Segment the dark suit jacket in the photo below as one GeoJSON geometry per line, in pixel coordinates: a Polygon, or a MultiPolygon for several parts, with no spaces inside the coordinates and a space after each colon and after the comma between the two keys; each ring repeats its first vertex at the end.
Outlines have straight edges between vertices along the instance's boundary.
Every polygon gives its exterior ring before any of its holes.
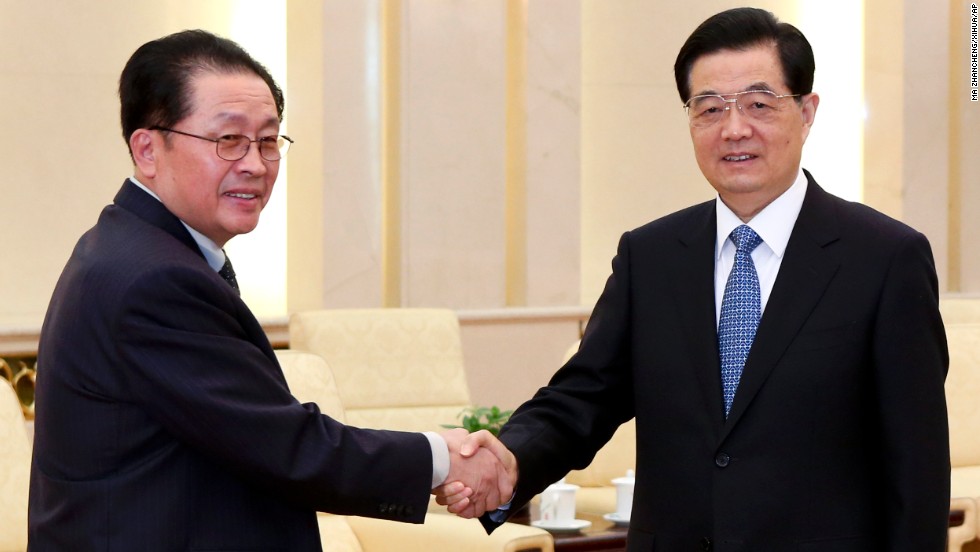
{"type": "Polygon", "coordinates": [[[944,548],[949,502],[949,452],[944,383],[949,358],[938,307],[937,279],[930,248],[924,235],[865,206],[846,202],[823,191],[808,174],[809,186],[740,382],[728,420],[724,417],[717,341],[713,274],[716,233],[715,201],[693,206],[623,235],[611,275],[591,317],[578,353],[503,428],[500,439],[517,455],[520,471],[515,507],[572,469],[585,467],[619,424],[635,416],[637,435],[636,483],[629,535],[630,551],[863,552],[942,552],[944,548]]]}
{"type": "Polygon", "coordinates": [[[419,434],[364,430],[347,427],[320,413],[314,404],[300,405],[290,394],[273,352],[260,326],[236,293],[209,267],[187,230],[161,203],[127,181],[95,226],[80,239],[55,289],[41,333],[36,403],[36,430],[31,481],[29,524],[30,550],[38,551],[321,550],[315,510],[416,522],[423,520],[431,484],[432,462],[428,441],[419,434]]]}

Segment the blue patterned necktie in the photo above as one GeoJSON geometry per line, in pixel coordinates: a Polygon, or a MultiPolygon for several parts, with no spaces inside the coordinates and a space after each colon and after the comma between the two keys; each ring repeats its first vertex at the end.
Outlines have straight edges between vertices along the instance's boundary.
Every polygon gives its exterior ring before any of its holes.
{"type": "Polygon", "coordinates": [[[736,246],[734,263],[726,284],[722,302],[718,332],[725,416],[729,414],[747,356],[752,345],[761,315],[761,296],[759,280],[751,253],[763,241],[748,225],[741,225],[731,232],[729,237],[736,246]]]}

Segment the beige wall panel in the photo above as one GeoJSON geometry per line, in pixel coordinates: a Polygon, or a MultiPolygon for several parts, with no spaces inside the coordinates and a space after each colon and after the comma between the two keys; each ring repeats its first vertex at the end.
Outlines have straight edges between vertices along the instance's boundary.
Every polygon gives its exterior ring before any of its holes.
{"type": "Polygon", "coordinates": [[[126,148],[120,134],[118,100],[116,94],[119,72],[135,48],[146,41],[184,28],[201,27],[225,34],[228,28],[226,13],[231,2],[221,1],[202,3],[189,0],[149,3],[109,0],[91,3],[71,3],[51,0],[25,1],[0,1],[0,101],[8,108],[0,112],[0,159],[8,173],[0,185],[5,201],[0,251],[8,267],[0,273],[0,326],[39,327],[57,278],[80,234],[93,225],[101,209],[111,201],[121,182],[133,172],[126,148]]]}
{"type": "Polygon", "coordinates": [[[664,86],[586,86],[583,92],[587,108],[583,116],[583,139],[582,288],[582,304],[589,305],[596,300],[610,272],[610,263],[622,233],[668,213],[711,198],[714,193],[699,171],[689,142],[686,115],[672,109],[681,103],[675,100],[677,90],[664,86]]]}
{"type": "Polygon", "coordinates": [[[644,2],[638,0],[586,1],[582,3],[582,200],[581,304],[592,305],[598,297],[610,272],[610,261],[615,254],[617,241],[623,232],[687,205],[710,198],[710,190],[697,169],[689,141],[687,123],[674,85],[672,69],[676,52],[689,32],[704,18],[698,11],[677,3],[644,2]]]}
{"type": "Polygon", "coordinates": [[[323,220],[324,258],[324,307],[381,307],[382,250],[381,131],[380,5],[377,0],[354,2],[341,0],[324,3],[324,116],[321,122],[324,138],[323,220]]]}
{"type": "Polygon", "coordinates": [[[581,114],[581,3],[564,0],[535,0],[527,4],[527,39],[526,130],[527,134],[526,187],[527,196],[526,247],[527,284],[526,306],[579,305],[580,285],[580,214],[581,172],[580,168],[581,114]]]}
{"type": "Polygon", "coordinates": [[[402,305],[465,308],[495,307],[504,305],[505,285],[504,263],[505,57],[505,6],[503,2],[436,2],[408,0],[404,2],[402,49],[402,150],[401,191],[402,305]]]}
{"type": "Polygon", "coordinates": [[[504,409],[515,408],[530,398],[538,389],[546,384],[561,365],[564,353],[579,337],[579,321],[573,317],[534,316],[525,318],[509,317],[505,314],[488,318],[481,317],[473,318],[465,311],[460,313],[464,359],[471,399],[474,404],[484,406],[496,405],[504,409]]]}
{"type": "Polygon", "coordinates": [[[944,2],[926,3],[915,0],[904,0],[904,42],[905,68],[903,150],[903,221],[925,234],[930,241],[936,261],[940,290],[948,290],[949,228],[948,208],[950,178],[949,99],[949,4],[944,2]]]}
{"type": "Polygon", "coordinates": [[[324,197],[326,133],[324,95],[326,63],[324,3],[319,0],[289,0],[287,11],[287,38],[288,91],[286,115],[292,135],[299,142],[290,150],[287,168],[292,185],[287,198],[287,312],[318,309],[324,307],[324,243],[326,238],[324,228],[326,201],[324,197]]]}
{"type": "Polygon", "coordinates": [[[900,220],[903,214],[902,191],[902,176],[904,169],[903,147],[904,103],[904,78],[903,33],[896,31],[903,28],[903,9],[897,9],[893,0],[865,0],[865,83],[866,101],[864,187],[864,202],[870,206],[900,220]]]}
{"type": "Polygon", "coordinates": [[[957,222],[955,248],[951,254],[957,258],[958,291],[973,293],[980,292],[980,216],[976,216],[980,209],[980,101],[971,101],[971,93],[978,90],[970,81],[971,71],[970,58],[971,4],[978,4],[964,0],[952,0],[951,23],[953,27],[951,50],[951,97],[952,107],[951,158],[954,184],[957,190],[957,200],[950,203],[951,215],[957,222]]]}
{"type": "Polygon", "coordinates": [[[802,167],[810,171],[821,187],[833,194],[850,201],[862,201],[862,193],[866,97],[864,93],[864,57],[860,55],[864,45],[864,10],[862,1],[849,0],[843,1],[797,0],[797,14],[793,15],[790,10],[782,9],[777,12],[782,19],[798,27],[808,39],[814,51],[816,66],[813,89],[820,99],[815,122],[808,135],[801,162],[802,167]]]}
{"type": "Polygon", "coordinates": [[[0,101],[17,109],[5,109],[0,116],[0,127],[18,132],[4,132],[0,140],[0,154],[8,171],[2,185],[7,208],[3,209],[2,253],[6,266],[0,273],[0,287],[4,322],[39,326],[55,283],[79,236],[94,224],[102,208],[110,202],[125,177],[131,174],[131,165],[118,129],[118,101],[114,100],[114,83],[108,75],[19,75],[4,79],[0,101]],[[72,90],[71,98],[66,97],[65,90],[72,90]]]}

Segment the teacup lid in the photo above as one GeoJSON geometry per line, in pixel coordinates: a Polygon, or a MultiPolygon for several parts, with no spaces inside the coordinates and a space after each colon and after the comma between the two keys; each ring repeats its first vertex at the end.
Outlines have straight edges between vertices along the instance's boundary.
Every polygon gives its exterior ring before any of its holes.
{"type": "Polygon", "coordinates": [[[578,485],[566,483],[565,477],[560,479],[560,480],[548,486],[548,490],[562,491],[563,490],[575,490],[580,489],[578,485]]]}
{"type": "Polygon", "coordinates": [[[635,483],[635,474],[634,470],[630,469],[627,472],[626,476],[613,479],[612,482],[615,485],[631,485],[635,483]]]}

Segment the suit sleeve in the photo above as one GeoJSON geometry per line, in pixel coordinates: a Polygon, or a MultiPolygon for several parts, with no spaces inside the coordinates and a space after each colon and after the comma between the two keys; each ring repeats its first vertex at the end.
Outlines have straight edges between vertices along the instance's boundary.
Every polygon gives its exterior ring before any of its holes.
{"type": "MultiPolygon", "coordinates": [[[[511,511],[521,507],[535,495],[573,469],[583,469],[589,465],[597,452],[611,437],[619,426],[634,416],[633,399],[628,349],[629,313],[629,272],[630,268],[629,237],[629,232],[621,238],[617,255],[613,260],[613,270],[591,316],[578,352],[555,374],[547,386],[539,390],[534,397],[517,409],[500,433],[500,440],[516,455],[520,475],[511,511]]],[[[486,528],[491,529],[496,525],[485,516],[482,520],[486,528]]]]}
{"type": "Polygon", "coordinates": [[[125,384],[133,396],[168,433],[252,483],[301,506],[329,512],[421,522],[427,506],[432,474],[431,449],[422,434],[360,429],[346,426],[320,413],[314,404],[301,405],[289,392],[277,363],[248,334],[241,322],[241,306],[215,278],[202,279],[200,273],[172,265],[141,278],[125,293],[117,320],[112,321],[120,360],[125,367],[125,384]]]}
{"type": "Polygon", "coordinates": [[[950,491],[949,438],[944,386],[949,360],[945,334],[938,309],[938,284],[930,247],[924,236],[917,233],[908,238],[896,254],[886,275],[875,323],[873,361],[883,445],[880,465],[885,475],[886,495],[881,502],[884,507],[883,518],[888,526],[887,551],[945,551],[950,491]]]}

